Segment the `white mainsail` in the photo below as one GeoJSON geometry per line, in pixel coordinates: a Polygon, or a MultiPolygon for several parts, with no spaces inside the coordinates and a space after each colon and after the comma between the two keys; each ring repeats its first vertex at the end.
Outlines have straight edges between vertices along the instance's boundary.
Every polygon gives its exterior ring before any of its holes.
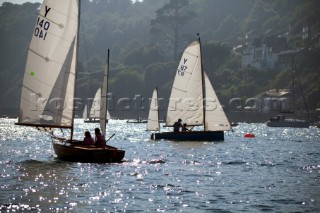
{"type": "Polygon", "coordinates": [[[188,126],[203,125],[205,131],[215,131],[230,130],[230,125],[207,75],[203,70],[202,65],[200,40],[196,40],[189,45],[184,51],[179,64],[172,88],[167,115],[166,125],[171,126],[180,118],[182,122],[187,124],[188,126]],[[204,102],[206,106],[203,106],[204,102]]]}
{"type": "Polygon", "coordinates": [[[208,77],[206,73],[204,71],[205,82],[205,86],[206,96],[205,100],[206,105],[205,110],[205,124],[204,126],[206,131],[217,131],[230,130],[231,128],[230,124],[220,103],[216,94],[208,77]]]}
{"type": "Polygon", "coordinates": [[[187,125],[203,125],[203,113],[202,102],[203,98],[202,89],[201,59],[200,45],[199,41],[194,41],[184,51],[179,64],[173,84],[169,102],[166,123],[167,126],[171,126],[180,118],[182,119],[183,123],[187,123],[187,125]]]}
{"type": "Polygon", "coordinates": [[[32,38],[28,51],[28,54],[22,86],[19,115],[17,124],[44,127],[52,127],[73,128],[74,108],[75,82],[77,55],[77,36],[78,28],[79,0],[71,0],[67,1],[63,0],[45,0],[40,8],[32,38]]]}
{"type": "Polygon", "coordinates": [[[90,110],[89,117],[89,118],[93,118],[98,119],[100,117],[101,103],[101,88],[99,88],[96,93],[94,97],[92,105],[90,110]]]}
{"type": "MultiPolygon", "coordinates": [[[[101,110],[106,106],[105,104],[107,103],[102,103],[101,96],[102,98],[102,91],[100,87],[97,91],[93,100],[89,115],[89,118],[98,119],[100,118],[100,114],[101,110]]],[[[110,119],[110,115],[108,111],[107,110],[106,120],[110,119]]]]}
{"type": "Polygon", "coordinates": [[[88,108],[86,104],[83,111],[83,116],[82,117],[83,119],[87,119],[88,117],[88,108]]]}
{"type": "Polygon", "coordinates": [[[153,92],[151,101],[149,114],[148,117],[147,127],[147,131],[158,131],[160,130],[159,119],[159,112],[158,99],[158,95],[157,88],[155,88],[153,92]]]}

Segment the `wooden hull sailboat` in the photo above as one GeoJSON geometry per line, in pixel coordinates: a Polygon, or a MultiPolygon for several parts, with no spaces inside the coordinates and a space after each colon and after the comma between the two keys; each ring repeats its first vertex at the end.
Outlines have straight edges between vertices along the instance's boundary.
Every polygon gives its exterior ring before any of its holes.
{"type": "Polygon", "coordinates": [[[71,141],[65,142],[55,141],[53,144],[53,148],[59,159],[67,161],[77,162],[92,163],[121,163],[125,155],[125,151],[112,146],[107,146],[103,148],[97,147],[85,147],[81,145],[83,141],[75,141],[69,142],[71,141]]]}
{"type": "MultiPolygon", "coordinates": [[[[40,8],[35,28],[29,48],[23,81],[20,102],[19,115],[17,125],[21,125],[35,127],[40,130],[53,132],[54,129],[69,130],[70,135],[66,138],[58,138],[52,134],[52,141],[53,148],[58,158],[65,160],[83,162],[121,162],[126,152],[113,146],[97,147],[86,147],[81,145],[81,141],[73,140],[75,111],[77,107],[75,90],[76,86],[79,30],[80,10],[80,0],[44,0],[40,8]]],[[[101,100],[105,106],[100,113],[100,129],[105,136],[107,105],[106,107],[107,78],[108,66],[106,66],[101,94],[101,100]]]]}
{"type": "MultiPolygon", "coordinates": [[[[203,68],[201,56],[201,43],[199,39],[191,43],[184,51],[181,58],[176,74],[172,88],[166,119],[166,127],[173,127],[175,122],[179,119],[188,127],[203,126],[203,130],[194,130],[174,132],[159,132],[151,134],[151,139],[156,140],[162,139],[180,141],[224,141],[224,132],[231,129],[230,124],[222,108],[210,81],[203,68]]],[[[152,116],[148,120],[154,127],[150,129],[147,125],[147,130],[154,131],[159,131],[159,127],[154,124],[160,121],[153,121],[159,117],[158,107],[154,107],[150,107],[149,117],[152,116]]]]}

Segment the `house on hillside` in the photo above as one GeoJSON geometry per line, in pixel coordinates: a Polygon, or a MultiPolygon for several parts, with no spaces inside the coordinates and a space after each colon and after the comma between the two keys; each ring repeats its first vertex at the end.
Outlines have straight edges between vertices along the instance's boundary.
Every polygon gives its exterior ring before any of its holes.
{"type": "Polygon", "coordinates": [[[259,69],[273,69],[278,63],[278,58],[279,54],[288,50],[287,40],[285,37],[273,36],[266,37],[259,37],[254,39],[250,42],[247,42],[243,49],[242,53],[241,62],[243,68],[248,67],[253,67],[259,69]]]}
{"type": "Polygon", "coordinates": [[[259,95],[257,98],[261,100],[261,111],[264,112],[268,112],[275,111],[285,113],[289,113],[293,111],[292,106],[292,95],[289,89],[271,89],[259,95]]]}
{"type": "Polygon", "coordinates": [[[292,50],[282,51],[278,53],[278,61],[277,61],[279,66],[283,65],[283,66],[287,65],[291,65],[292,61],[292,58],[294,58],[302,51],[299,49],[297,50],[292,50]]]}

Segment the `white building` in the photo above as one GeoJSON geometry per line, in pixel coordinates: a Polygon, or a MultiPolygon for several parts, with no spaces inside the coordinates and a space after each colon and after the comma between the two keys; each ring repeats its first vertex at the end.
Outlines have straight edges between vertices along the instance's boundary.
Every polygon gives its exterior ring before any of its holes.
{"type": "Polygon", "coordinates": [[[278,55],[283,51],[287,50],[287,43],[286,38],[282,37],[270,36],[271,37],[263,38],[257,38],[252,41],[253,42],[248,42],[247,44],[244,48],[242,54],[241,62],[243,68],[248,67],[253,67],[259,69],[265,68],[268,69],[273,69],[276,65],[278,61],[278,55]]]}

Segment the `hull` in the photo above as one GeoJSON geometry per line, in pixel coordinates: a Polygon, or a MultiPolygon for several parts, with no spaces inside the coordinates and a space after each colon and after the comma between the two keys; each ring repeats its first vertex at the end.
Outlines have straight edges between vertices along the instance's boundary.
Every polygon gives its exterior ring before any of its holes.
{"type": "Polygon", "coordinates": [[[235,127],[239,125],[239,124],[235,122],[231,122],[230,125],[233,127],[235,127]]]}
{"type": "Polygon", "coordinates": [[[84,120],[84,123],[99,123],[101,121],[98,119],[96,120],[84,120]]]}
{"type": "Polygon", "coordinates": [[[106,148],[90,147],[86,147],[80,146],[81,142],[75,142],[71,143],[67,142],[65,143],[57,141],[53,141],[53,147],[56,154],[59,159],[69,161],[75,162],[94,163],[121,163],[125,155],[125,151],[117,149],[116,147],[108,146],[106,148]]]}
{"type": "Polygon", "coordinates": [[[267,122],[267,126],[272,127],[285,127],[302,128],[309,128],[310,124],[310,122],[306,121],[290,121],[283,120],[279,121],[271,121],[267,122]]]}
{"type": "Polygon", "coordinates": [[[143,120],[139,121],[128,120],[127,123],[147,123],[147,120],[143,120]]]}
{"type": "Polygon", "coordinates": [[[223,141],[224,139],[224,131],[190,131],[186,132],[170,132],[152,133],[151,135],[151,139],[156,140],[164,139],[168,140],[181,141],[223,141]]]}

